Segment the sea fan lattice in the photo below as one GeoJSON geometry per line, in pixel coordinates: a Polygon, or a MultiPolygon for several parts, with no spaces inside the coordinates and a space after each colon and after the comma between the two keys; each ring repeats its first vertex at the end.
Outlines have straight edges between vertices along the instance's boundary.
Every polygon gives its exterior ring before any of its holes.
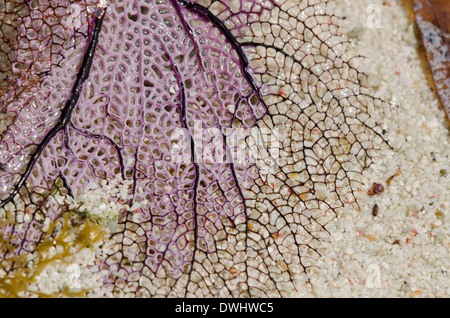
{"type": "Polygon", "coordinates": [[[178,0],[115,0],[105,8],[95,1],[48,0],[35,2],[7,1],[0,8],[0,14],[5,15],[22,19],[10,37],[3,34],[2,65],[8,81],[2,84],[0,160],[0,193],[2,218],[11,220],[0,229],[12,248],[4,249],[1,258],[33,251],[41,239],[44,218],[58,219],[68,208],[53,198],[56,193],[71,196],[83,193],[90,184],[119,177],[132,181],[127,204],[138,208],[120,213],[117,227],[104,247],[105,258],[96,270],[106,270],[104,290],[116,296],[195,296],[272,297],[287,296],[305,281],[319,254],[313,243],[327,233],[326,225],[336,217],[336,211],[344,205],[354,203],[361,172],[373,163],[376,151],[386,142],[382,131],[370,115],[384,103],[365,93],[359,82],[364,75],[355,70],[347,42],[338,32],[338,18],[333,15],[334,2],[307,0],[192,1],[178,0]]]}

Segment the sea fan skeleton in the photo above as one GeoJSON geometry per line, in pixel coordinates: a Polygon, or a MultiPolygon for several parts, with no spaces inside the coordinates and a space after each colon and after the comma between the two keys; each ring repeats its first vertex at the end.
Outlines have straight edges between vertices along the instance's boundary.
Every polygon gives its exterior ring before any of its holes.
{"type": "MultiPolygon", "coordinates": [[[[359,82],[366,76],[356,70],[347,40],[340,35],[332,1],[308,0],[189,1],[181,0],[115,0],[106,6],[95,1],[48,0],[44,1],[5,1],[0,7],[0,14],[8,17],[1,26],[16,30],[2,36],[2,65],[0,145],[0,215],[6,222],[1,231],[11,248],[3,250],[0,259],[31,252],[40,244],[44,218],[59,219],[68,207],[51,199],[56,193],[72,197],[85,191],[88,184],[119,177],[131,181],[128,206],[138,207],[120,214],[117,226],[104,246],[105,258],[94,270],[108,271],[104,284],[105,292],[114,296],[223,297],[287,297],[308,280],[308,271],[320,255],[313,243],[328,233],[326,226],[344,204],[354,204],[361,172],[372,164],[375,154],[386,142],[382,130],[370,115],[383,106],[383,101],[367,94],[359,82]]],[[[14,266],[9,264],[5,272],[14,272],[14,266]]]]}

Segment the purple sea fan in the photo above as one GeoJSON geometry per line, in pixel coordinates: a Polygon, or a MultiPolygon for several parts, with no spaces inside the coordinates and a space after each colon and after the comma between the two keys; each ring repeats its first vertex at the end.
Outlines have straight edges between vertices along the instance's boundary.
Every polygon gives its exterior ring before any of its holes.
{"type": "MultiPolygon", "coordinates": [[[[45,12],[50,12],[48,25],[58,26],[42,52],[30,46],[23,52],[18,49],[23,41],[18,37],[15,60],[31,51],[37,58],[50,54],[50,64],[8,69],[8,78],[14,79],[6,87],[2,103],[3,120],[0,132],[0,196],[4,219],[12,216],[15,221],[0,230],[15,248],[3,251],[3,257],[32,252],[41,241],[44,218],[57,219],[67,211],[67,205],[51,198],[57,194],[76,196],[90,190],[88,186],[119,178],[130,182],[125,202],[131,209],[122,212],[110,240],[103,245],[105,258],[97,268],[109,273],[105,278],[104,291],[115,296],[169,296],[272,297],[287,296],[299,286],[319,255],[313,243],[327,233],[326,226],[345,203],[353,203],[359,174],[373,162],[374,153],[385,142],[379,128],[369,115],[383,102],[362,92],[359,82],[361,75],[353,66],[346,41],[339,36],[330,1],[187,1],[181,0],[147,1],[116,0],[107,6],[93,2],[50,1],[33,5],[28,3],[21,27],[46,22],[45,12]],[[57,10],[64,12],[58,20],[57,10]]],[[[34,32],[39,39],[49,32],[42,28],[35,32],[25,28],[25,36],[34,32]]]]}

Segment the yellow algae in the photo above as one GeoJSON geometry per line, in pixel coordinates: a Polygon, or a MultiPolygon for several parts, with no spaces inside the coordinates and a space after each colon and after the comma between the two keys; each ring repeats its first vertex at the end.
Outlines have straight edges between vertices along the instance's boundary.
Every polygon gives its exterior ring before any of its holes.
{"type": "MultiPolygon", "coordinates": [[[[58,293],[47,294],[42,292],[30,291],[29,287],[44,270],[47,266],[57,263],[63,263],[70,264],[70,257],[98,242],[106,235],[100,225],[93,222],[86,218],[81,224],[72,225],[71,218],[80,216],[73,212],[68,212],[61,218],[51,223],[47,231],[33,253],[27,253],[17,256],[8,257],[0,264],[0,272],[4,271],[8,273],[5,276],[0,278],[0,297],[8,297],[12,298],[27,297],[32,295],[36,297],[85,297],[88,289],[78,291],[74,291],[67,287],[58,293]],[[7,271],[3,268],[5,264],[11,264],[12,269],[7,271]]],[[[7,241],[1,238],[0,243],[1,249],[12,251],[14,247],[7,241]]]]}

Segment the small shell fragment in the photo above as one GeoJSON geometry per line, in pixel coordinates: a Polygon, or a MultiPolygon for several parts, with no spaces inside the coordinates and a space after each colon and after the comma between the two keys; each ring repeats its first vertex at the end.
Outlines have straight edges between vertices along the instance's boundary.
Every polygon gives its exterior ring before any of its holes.
{"type": "Polygon", "coordinates": [[[384,192],[384,186],[378,183],[374,182],[371,188],[369,189],[368,194],[371,196],[375,195],[380,194],[383,192],[384,192]]]}

